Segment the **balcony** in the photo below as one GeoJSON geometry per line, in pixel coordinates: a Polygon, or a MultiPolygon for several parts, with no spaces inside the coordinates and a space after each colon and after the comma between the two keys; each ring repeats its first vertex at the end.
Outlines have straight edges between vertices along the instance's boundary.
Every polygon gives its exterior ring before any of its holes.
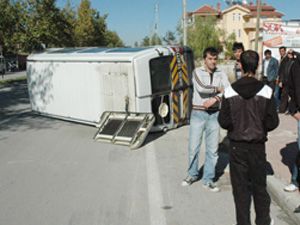
{"type": "Polygon", "coordinates": [[[244,29],[247,30],[253,30],[254,29],[255,31],[256,27],[256,24],[252,22],[248,22],[244,23],[244,29]]]}

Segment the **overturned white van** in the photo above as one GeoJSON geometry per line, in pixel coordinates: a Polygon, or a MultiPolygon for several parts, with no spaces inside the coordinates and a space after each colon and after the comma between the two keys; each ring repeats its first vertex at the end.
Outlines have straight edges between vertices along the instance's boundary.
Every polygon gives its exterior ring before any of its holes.
{"type": "Polygon", "coordinates": [[[171,129],[188,122],[190,114],[190,100],[192,95],[191,76],[194,64],[192,51],[186,47],[169,47],[157,46],[145,48],[73,48],[51,49],[44,52],[30,55],[27,59],[27,74],[29,94],[32,110],[41,114],[99,126],[101,122],[101,116],[104,112],[149,113],[154,115],[152,131],[171,129]]]}

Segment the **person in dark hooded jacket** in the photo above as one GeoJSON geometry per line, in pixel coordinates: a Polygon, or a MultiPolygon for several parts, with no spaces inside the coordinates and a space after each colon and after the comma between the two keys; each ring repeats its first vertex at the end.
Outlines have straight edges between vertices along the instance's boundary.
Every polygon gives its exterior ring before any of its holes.
{"type": "Polygon", "coordinates": [[[297,158],[293,164],[291,170],[292,175],[291,179],[291,183],[284,188],[285,191],[289,192],[293,192],[299,190],[299,186],[300,182],[299,180],[300,176],[300,142],[300,53],[296,52],[291,49],[288,53],[292,54],[294,62],[292,66],[289,74],[288,85],[289,94],[290,98],[289,105],[289,113],[295,118],[297,122],[298,134],[297,142],[298,146],[298,153],[297,158]],[[297,162],[298,159],[298,164],[297,162]]]}
{"type": "Polygon", "coordinates": [[[250,215],[251,195],[253,196],[256,215],[256,225],[267,225],[275,223],[270,217],[270,197],[266,189],[266,160],[265,143],[267,140],[267,132],[276,128],[280,122],[276,111],[276,107],[272,89],[255,78],[256,71],[258,66],[259,56],[255,51],[249,50],[241,53],[241,64],[243,77],[235,82],[230,87],[226,88],[223,96],[221,109],[218,118],[221,127],[228,130],[228,137],[230,141],[229,155],[230,175],[236,211],[236,219],[238,225],[251,225],[250,215]]]}

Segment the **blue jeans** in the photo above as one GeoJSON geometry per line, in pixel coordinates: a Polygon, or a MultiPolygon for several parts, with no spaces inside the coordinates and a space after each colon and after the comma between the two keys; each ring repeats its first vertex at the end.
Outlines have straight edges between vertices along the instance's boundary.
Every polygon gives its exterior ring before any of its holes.
{"type": "Polygon", "coordinates": [[[199,153],[201,145],[203,134],[205,131],[205,158],[203,174],[202,180],[204,184],[212,182],[215,175],[215,168],[218,157],[218,153],[219,135],[219,124],[217,119],[219,113],[208,114],[207,112],[198,110],[192,110],[190,123],[189,138],[189,165],[188,174],[192,177],[197,177],[199,174],[198,162],[199,160],[199,153]]]}
{"type": "Polygon", "coordinates": [[[281,89],[278,85],[275,86],[274,95],[276,105],[276,109],[278,110],[280,105],[281,99],[280,101],[281,89]]]}
{"type": "MultiPolygon", "coordinates": [[[[297,180],[298,174],[298,170],[299,170],[296,164],[294,164],[292,170],[292,177],[291,182],[297,186],[299,187],[299,184],[297,180]]],[[[297,122],[298,128],[298,137],[297,141],[298,145],[298,150],[300,150],[300,121],[297,122]]]]}

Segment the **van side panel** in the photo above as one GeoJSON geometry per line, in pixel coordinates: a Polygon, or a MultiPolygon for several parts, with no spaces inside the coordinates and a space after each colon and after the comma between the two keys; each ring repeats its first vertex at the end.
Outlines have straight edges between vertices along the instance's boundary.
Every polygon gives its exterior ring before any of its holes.
{"type": "Polygon", "coordinates": [[[129,90],[134,86],[131,63],[106,62],[108,63],[96,62],[49,62],[29,61],[27,70],[29,94],[32,108],[32,110],[42,113],[83,121],[94,123],[98,122],[103,112],[107,110],[116,111],[124,111],[125,107],[125,97],[128,96],[129,100],[129,109],[135,108],[134,97],[134,92],[129,90]],[[131,79],[127,79],[130,75],[131,79]]]}

